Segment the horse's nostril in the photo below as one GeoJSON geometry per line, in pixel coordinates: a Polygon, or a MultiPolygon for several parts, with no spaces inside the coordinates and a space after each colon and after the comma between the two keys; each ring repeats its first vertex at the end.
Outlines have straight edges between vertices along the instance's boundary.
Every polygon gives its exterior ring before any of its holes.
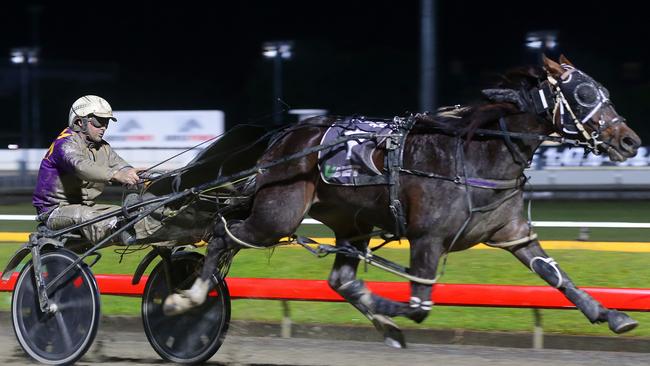
{"type": "Polygon", "coordinates": [[[636,149],[639,145],[640,143],[635,139],[631,137],[627,136],[621,140],[623,147],[630,149],[636,149]]]}

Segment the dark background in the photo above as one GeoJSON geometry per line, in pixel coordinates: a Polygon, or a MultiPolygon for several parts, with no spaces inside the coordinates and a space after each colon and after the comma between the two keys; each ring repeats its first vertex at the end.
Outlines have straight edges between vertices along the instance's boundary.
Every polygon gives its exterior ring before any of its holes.
{"type": "MultiPolygon", "coordinates": [[[[0,149],[20,139],[21,86],[19,68],[8,61],[11,48],[40,45],[37,82],[41,129],[39,146],[45,146],[66,124],[70,103],[83,94],[97,94],[107,99],[116,110],[192,109],[219,109],[225,111],[228,125],[245,122],[271,123],[258,118],[272,112],[272,61],[262,58],[261,46],[264,41],[287,39],[295,41],[293,57],[284,63],[284,100],[293,108],[324,108],[335,114],[359,114],[388,117],[419,109],[419,1],[245,1],[175,2],[170,5],[156,1],[102,2],[23,1],[3,4],[0,19],[0,149]]],[[[618,110],[650,145],[650,83],[649,20],[641,2],[438,1],[436,7],[438,105],[468,102],[479,97],[480,87],[487,86],[495,75],[511,67],[536,62],[533,54],[525,49],[524,38],[528,31],[557,30],[559,46],[551,55],[566,54],[574,64],[608,87],[618,110]]]]}

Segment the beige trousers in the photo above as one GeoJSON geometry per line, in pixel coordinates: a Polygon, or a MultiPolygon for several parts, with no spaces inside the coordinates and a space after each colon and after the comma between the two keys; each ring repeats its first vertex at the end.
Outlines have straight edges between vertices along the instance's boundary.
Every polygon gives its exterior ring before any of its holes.
{"type": "MultiPolygon", "coordinates": [[[[98,216],[114,211],[118,210],[122,207],[116,205],[100,204],[96,204],[92,206],[75,204],[60,206],[52,211],[47,220],[46,225],[49,229],[57,230],[88,221],[98,216]]],[[[87,225],[80,229],[83,236],[94,244],[97,243],[108,236],[116,230],[118,221],[116,217],[112,217],[90,225],[87,225]]],[[[147,217],[134,225],[137,240],[138,239],[146,238],[161,227],[160,223],[147,217]]]]}

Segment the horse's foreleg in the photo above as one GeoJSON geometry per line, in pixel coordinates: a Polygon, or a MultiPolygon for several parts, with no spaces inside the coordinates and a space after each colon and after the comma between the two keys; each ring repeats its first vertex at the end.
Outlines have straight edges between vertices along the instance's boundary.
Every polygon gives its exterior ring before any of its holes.
{"type": "Polygon", "coordinates": [[[615,310],[611,310],[606,308],[587,293],[581,289],[577,288],[565,272],[561,270],[559,266],[553,259],[549,257],[541,247],[538,241],[535,240],[527,244],[510,248],[509,249],[522,263],[528,267],[550,285],[561,291],[592,323],[603,322],[608,322],[609,328],[616,333],[622,333],[630,330],[636,327],[638,323],[626,314],[615,310]]]}
{"type": "MultiPolygon", "coordinates": [[[[409,274],[422,279],[433,280],[436,276],[438,264],[443,251],[443,247],[438,240],[426,237],[427,238],[410,238],[410,269],[409,274]]],[[[411,295],[407,317],[412,320],[418,323],[422,322],[428,315],[433,306],[432,297],[432,285],[413,281],[411,281],[411,295]]]]}

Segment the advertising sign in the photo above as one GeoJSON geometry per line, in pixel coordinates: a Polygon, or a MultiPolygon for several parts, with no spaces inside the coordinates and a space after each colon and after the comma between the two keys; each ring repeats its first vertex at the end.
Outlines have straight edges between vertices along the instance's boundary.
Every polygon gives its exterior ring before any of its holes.
{"type": "Polygon", "coordinates": [[[224,112],[217,110],[188,110],[186,111],[113,111],[118,121],[111,123],[104,137],[114,148],[189,148],[224,133],[224,112]]]}
{"type": "Polygon", "coordinates": [[[639,148],[635,157],[630,158],[623,162],[612,162],[606,153],[601,153],[599,156],[592,153],[585,155],[583,148],[562,146],[558,147],[554,146],[543,146],[538,149],[533,158],[531,168],[536,170],[543,169],[570,168],[584,167],[593,168],[604,168],[608,167],[617,168],[650,168],[650,146],[643,146],[639,148]]]}

